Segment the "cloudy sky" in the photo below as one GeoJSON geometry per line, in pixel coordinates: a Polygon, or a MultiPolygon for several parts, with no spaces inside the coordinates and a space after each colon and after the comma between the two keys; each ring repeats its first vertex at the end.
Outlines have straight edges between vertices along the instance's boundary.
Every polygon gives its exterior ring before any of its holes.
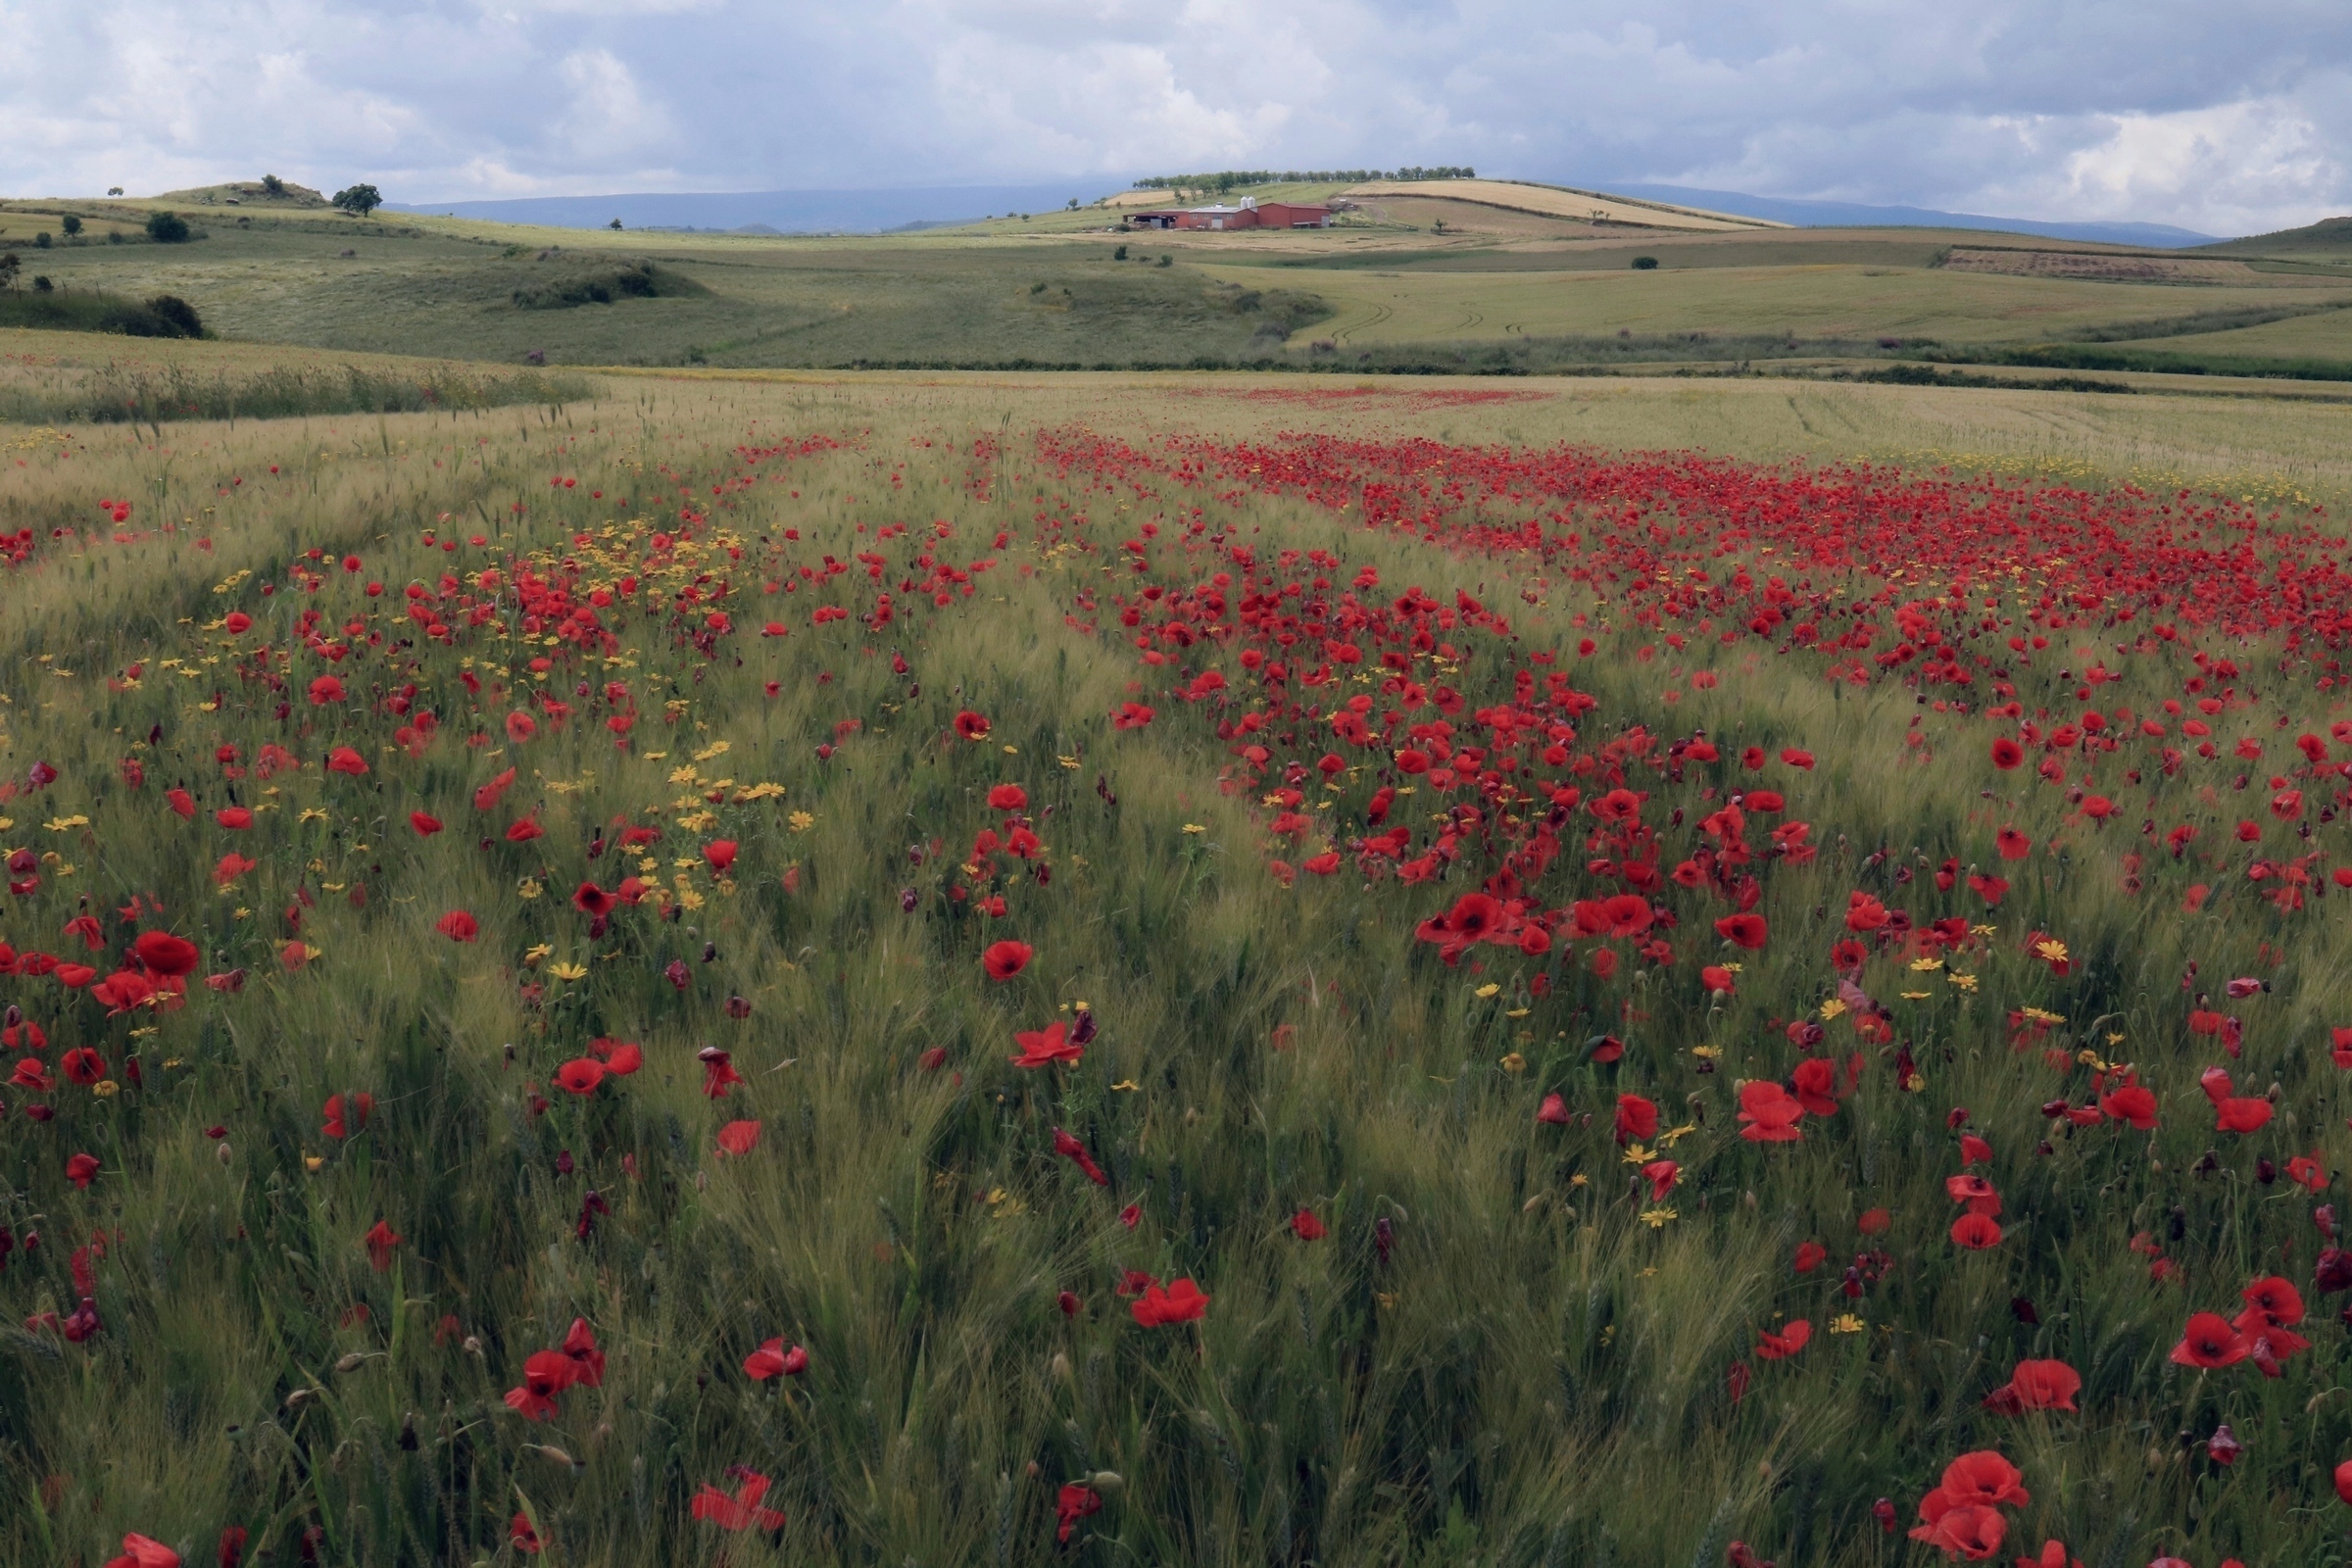
{"type": "Polygon", "coordinates": [[[362,178],[408,202],[541,194],[1006,183],[1239,167],[1351,167],[1468,162],[1486,172],[1587,183],[1644,180],[1776,195],[1929,206],[2025,218],[2159,221],[2233,235],[2352,211],[2352,5],[2343,0],[51,0],[0,1],[0,190],[11,194],[145,192],[270,172],[329,189],[362,178]]]}

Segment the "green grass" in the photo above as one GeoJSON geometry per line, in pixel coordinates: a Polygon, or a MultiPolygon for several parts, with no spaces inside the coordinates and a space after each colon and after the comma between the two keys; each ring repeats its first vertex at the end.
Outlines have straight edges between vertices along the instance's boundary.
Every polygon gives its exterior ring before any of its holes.
{"type": "MultiPolygon", "coordinates": [[[[277,1563],[510,1561],[517,1513],[552,1543],[543,1561],[921,1564],[1720,1562],[1734,1535],[1791,1568],[1931,1561],[1869,1521],[1888,1494],[1905,1520],[1954,1452],[1996,1443],[2029,1473],[2011,1548],[2062,1535],[2086,1561],[2323,1562],[2337,1548],[2325,1477],[2343,1439],[2339,1331],[2269,1382],[2166,1369],[2187,1304],[2225,1303],[2293,1237],[2307,1276],[2312,1235],[2288,1189],[2190,1172],[2212,1138],[2179,977],[2192,957],[2215,985],[2287,947],[2240,1080],[2289,1084],[2309,1115],[2278,1148],[2351,1157],[2324,1031],[2342,1008],[2344,928],[2239,898],[2226,913],[2178,913],[2191,866],[2157,859],[2138,901],[2116,891],[2135,824],[2072,825],[2061,790],[1989,776],[1975,731],[1883,684],[1869,692],[1724,652],[1702,689],[1644,631],[1577,662],[1576,641],[1611,612],[1292,498],[1102,485],[1038,452],[1033,436],[1325,429],[1527,445],[1564,438],[2156,478],[2329,464],[2344,480],[2339,410],[1902,386],[1312,384],[1238,377],[620,377],[606,401],[478,412],[183,428],[0,431],[0,532],[30,528],[41,552],[0,593],[1,848],[32,847],[42,887],[0,907],[0,941],[78,954],[65,923],[87,905],[118,948],[135,895],[238,990],[114,1018],[85,991],[0,977],[0,996],[103,1055],[116,1093],[7,1091],[0,1221],[43,1246],[0,1273],[0,1564],[101,1562],[137,1529],[207,1560],[237,1524],[277,1563]],[[1271,876],[1257,791],[1165,668],[1144,664],[1106,605],[1123,540],[1182,563],[1192,513],[1270,558],[1326,549],[1381,583],[1508,604],[1518,638],[1424,673],[1460,685],[1459,722],[1509,692],[1506,660],[1553,648],[1598,703],[1591,747],[1638,720],[1667,734],[1804,745],[1789,813],[1817,823],[1815,865],[1770,871],[1771,946],[1719,1007],[1685,984],[1704,922],[1685,920],[1681,967],[1529,1002],[1516,952],[1494,948],[1485,974],[1439,963],[1410,926],[1460,887],[1271,876]],[[1878,1074],[1802,1151],[1759,1151],[1732,1133],[1730,1082],[1772,1074],[1788,1051],[1771,1024],[1822,1000],[1822,906],[1861,884],[1926,906],[1896,874],[1969,847],[1985,788],[2067,859],[2036,863],[1992,920],[1984,996],[1904,1005],[1931,1088],[1916,1096],[1878,1074]],[[2165,1130],[2063,1139],[2047,1157],[2045,1067],[2008,1047],[2001,1010],[2024,1002],[2072,1015],[2083,1047],[2113,1028],[2168,1094],[2165,1130]],[[1954,1104],[1999,1151],[2006,1218],[2029,1237],[2041,1329],[2009,1308],[2028,1255],[1956,1256],[1943,1241],[1954,1104]],[[479,573],[574,570],[583,591],[641,574],[658,592],[609,653],[552,638],[479,573]],[[1654,1085],[1691,1134],[1679,1219],[1653,1230],[1605,1129],[1613,1093],[1654,1085]],[[1020,867],[1001,920],[948,893],[983,826],[988,789],[1025,784],[1053,876],[1020,867]],[[1883,1202],[1898,1268],[1855,1305],[1866,1330],[1827,1333],[1835,1271],[1807,1282],[1787,1265],[1820,1234],[1843,1255],[1856,1214],[1883,1202]],[[501,1401],[530,1352],[592,1323],[607,1372],[526,1424],[501,1401]],[[2012,1358],[2062,1355],[2089,1377],[2083,1415],[1987,1416],[1976,1407],[2012,1358]],[[1110,1289],[1122,1268],[1198,1278],[1216,1299],[1200,1328],[1140,1329],[1110,1289]],[[774,1477],[783,1537],[725,1536],[686,1512],[748,1464],[774,1477]],[[1823,1332],[1733,1410],[1723,1373],[1782,1312],[1823,1332]],[[1087,1004],[1102,1028],[1070,1069],[1012,1069],[1013,1038],[1087,1004]],[[72,1308],[71,1250],[112,1238],[93,1282],[105,1329],[80,1345],[15,1326],[72,1308]],[[645,1046],[647,1064],[576,1099],[549,1075],[604,1035],[645,1046]],[[568,892],[580,881],[655,880],[652,899],[593,937],[568,892]],[[423,639],[402,590],[455,578],[454,646],[423,639]],[[1057,1546],[1056,1488],[1114,1471],[1102,1509],[1057,1546]],[[743,1356],[775,1335],[810,1349],[805,1378],[754,1383],[743,1356]],[[2172,1434],[2227,1417],[2250,1452],[2215,1471],[2172,1434]],[[965,571],[942,608],[897,587],[919,552],[965,571]],[[2061,932],[2082,972],[2063,987],[2023,952],[2029,929],[2061,932]],[[889,627],[809,623],[811,603],[901,601],[889,627]],[[1015,981],[984,978],[979,953],[1015,934],[1038,956],[1015,981]],[[2125,1243],[2157,1231],[2189,1286],[2158,1286],[2125,1243]],[[1584,1042],[1621,1026],[1637,1044],[1622,1078],[1586,1063],[1584,1042]],[[1050,1152],[1065,1126],[1101,1152],[1111,1193],[1050,1152]],[[1600,1121],[1568,1129],[1534,1120],[1539,1094],[1560,1088],[1600,1121]],[[728,1049],[747,1082],[707,1099],[696,1052],[728,1049]],[[355,1136],[322,1132],[330,1094],[375,1096],[355,1136]],[[503,727],[554,696],[573,710],[528,742],[503,727]],[[624,751],[603,723],[619,681],[637,723],[624,751]],[[727,1120],[761,1123],[748,1155],[716,1152],[727,1120]],[[429,707],[442,720],[413,757],[396,729],[429,707]],[[383,1273],[362,1238],[378,1219],[400,1233],[383,1273]],[[244,832],[214,825],[231,793],[259,814],[244,832]],[[481,918],[460,946],[433,929],[462,906],[481,918]],[[87,1149],[101,1171],[85,1193],[61,1173],[87,1149]],[[995,719],[985,743],[958,738],[958,710],[995,719]],[[1151,727],[1119,731],[1120,703],[1160,709],[1151,727]],[[1331,1229],[1297,1241],[1286,1221],[1310,1206],[1331,1229]],[[309,683],[336,673],[350,700],[314,704],[309,683]]],[[[2023,677],[2029,706],[2068,710],[2091,656],[2125,666],[2099,700],[2149,709],[2194,672],[2184,654],[2106,649],[2086,627],[2023,677]]],[[[2168,808],[2234,817],[2228,763],[2160,785],[2168,808]]],[[[2263,707],[2325,732],[2330,705],[2261,669],[2263,707]]],[[[163,345],[187,363],[267,368],[239,345],[163,345]]],[[[1553,873],[1563,893],[1588,882],[1581,856],[1553,873]]]]}

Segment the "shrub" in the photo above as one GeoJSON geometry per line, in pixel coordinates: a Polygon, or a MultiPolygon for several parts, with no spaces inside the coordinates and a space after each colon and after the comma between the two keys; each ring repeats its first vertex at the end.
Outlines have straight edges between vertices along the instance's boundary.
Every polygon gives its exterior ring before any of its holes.
{"type": "Polygon", "coordinates": [[[53,237],[49,231],[44,230],[36,233],[34,243],[36,248],[45,250],[51,248],[53,243],[53,237]]]}
{"type": "Polygon", "coordinates": [[[175,329],[172,335],[199,338],[205,335],[203,324],[196,311],[184,300],[172,295],[159,295],[146,302],[146,309],[152,316],[175,329]]]}
{"type": "Polygon", "coordinates": [[[1645,255],[1634,258],[1631,264],[1632,270],[1655,270],[1660,266],[1657,258],[1645,255]]]}
{"type": "Polygon", "coordinates": [[[149,215],[145,224],[145,232],[155,243],[170,244],[183,243],[190,239],[191,231],[188,225],[178,215],[166,211],[159,211],[149,215]]]}
{"type": "Polygon", "coordinates": [[[83,225],[82,220],[79,217],[69,214],[61,218],[61,228],[67,237],[72,238],[79,234],[83,225]]]}
{"type": "Polygon", "coordinates": [[[605,266],[594,270],[558,271],[554,276],[512,290],[511,301],[514,308],[527,310],[568,309],[591,304],[612,304],[620,299],[701,295],[709,292],[701,284],[647,261],[605,266]]]}

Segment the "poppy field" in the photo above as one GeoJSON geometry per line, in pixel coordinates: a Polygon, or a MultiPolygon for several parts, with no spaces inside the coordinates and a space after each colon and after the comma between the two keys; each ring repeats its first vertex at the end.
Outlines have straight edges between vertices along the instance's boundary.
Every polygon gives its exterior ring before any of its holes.
{"type": "Polygon", "coordinates": [[[1868,1565],[1960,1561],[2124,1568],[2352,1561],[2352,1260],[2341,1176],[2351,1161],[2352,560],[2337,513],[2307,498],[1875,461],[1785,460],[1469,435],[1549,394],[1438,384],[1356,395],[1171,382],[1146,397],[850,378],[765,387],[632,382],[566,409],[0,435],[0,1563],[516,1563],[1868,1565]]]}

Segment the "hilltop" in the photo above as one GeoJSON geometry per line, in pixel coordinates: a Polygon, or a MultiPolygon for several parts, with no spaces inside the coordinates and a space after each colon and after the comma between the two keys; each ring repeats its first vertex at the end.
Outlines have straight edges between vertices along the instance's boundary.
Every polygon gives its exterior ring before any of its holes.
{"type": "Polygon", "coordinates": [[[265,176],[262,180],[229,182],[169,192],[152,199],[161,204],[184,204],[288,208],[302,210],[330,208],[331,202],[318,190],[278,179],[274,176],[265,176]]]}

